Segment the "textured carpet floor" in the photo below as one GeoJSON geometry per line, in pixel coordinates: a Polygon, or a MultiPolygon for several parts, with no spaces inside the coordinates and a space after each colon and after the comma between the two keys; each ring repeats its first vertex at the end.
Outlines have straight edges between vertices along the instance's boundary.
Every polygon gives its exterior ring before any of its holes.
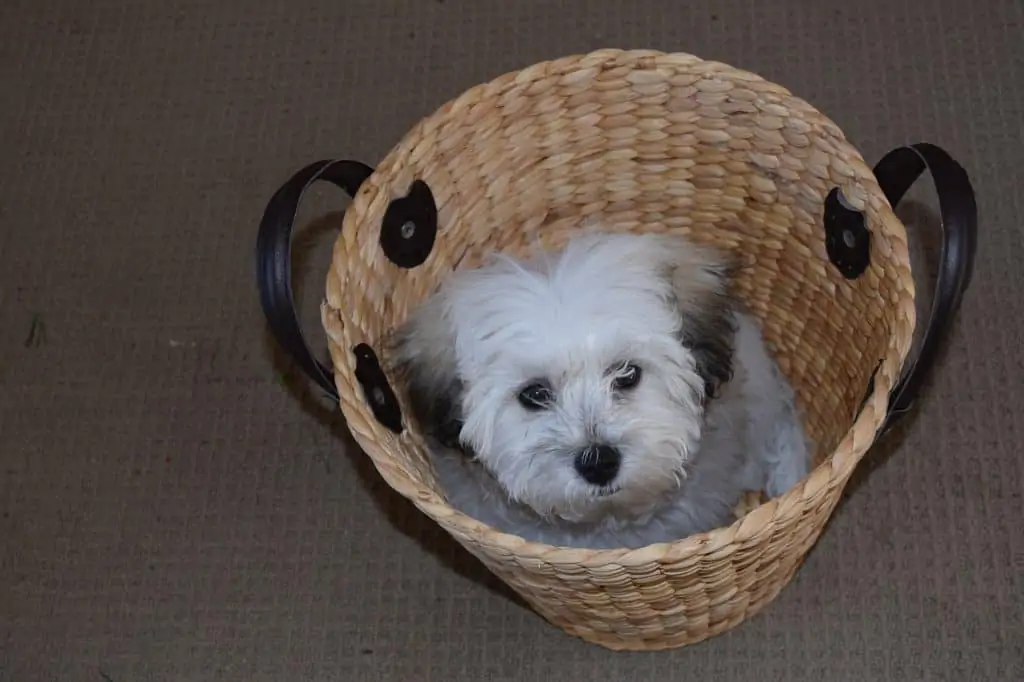
{"type": "MultiPolygon", "coordinates": [[[[1021,227],[1024,144],[1024,7],[1019,0],[703,1],[398,0],[169,2],[5,0],[0,8],[0,580],[0,680],[162,681],[167,680],[828,680],[1024,680],[1024,485],[1020,449],[1024,395],[1024,232],[1021,227]],[[303,384],[268,342],[254,287],[252,254],[257,221],[270,194],[296,167],[318,158],[343,155],[374,163],[419,118],[471,85],[535,61],[607,46],[682,50],[750,69],[789,87],[833,117],[872,162],[891,147],[921,138],[944,146],[968,168],[978,193],[982,229],[975,281],[940,371],[899,443],[880,447],[796,579],[767,611],[729,634],[684,650],[650,655],[610,653],[563,635],[502,594],[482,569],[416,511],[389,492],[349,440],[339,417],[316,399],[295,395],[303,384]]],[[[303,318],[313,327],[334,225],[320,221],[301,245],[303,318]]],[[[338,195],[322,190],[302,208],[304,221],[344,207],[338,195]]]]}

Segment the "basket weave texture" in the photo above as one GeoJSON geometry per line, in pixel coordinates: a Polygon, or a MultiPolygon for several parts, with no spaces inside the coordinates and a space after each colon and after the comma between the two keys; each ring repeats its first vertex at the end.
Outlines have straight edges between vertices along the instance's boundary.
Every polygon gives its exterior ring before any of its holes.
{"type": "MultiPolygon", "coordinates": [[[[411,501],[524,598],[544,619],[571,634],[612,649],[655,650],[691,644],[728,630],[762,610],[788,584],[830,516],[854,468],[876,438],[915,329],[914,289],[905,231],[863,159],[831,120],[785,89],[752,73],[683,53],[603,50],[534,65],[470,89],[418,123],[388,154],[353,199],[334,249],[322,313],[343,413],[354,436],[388,484],[411,501]],[[389,333],[455,268],[474,266],[493,250],[522,255],[539,245],[559,247],[591,215],[617,230],[681,233],[739,254],[745,262],[735,290],[762,323],[769,347],[794,387],[819,456],[811,474],[785,496],[759,505],[730,526],[678,541],[639,549],[591,550],[546,546],[501,533],[449,507],[431,468],[419,428],[407,418],[402,434],[395,434],[375,420],[355,375],[354,346],[366,342],[379,354],[386,371],[389,333]],[[387,202],[405,195],[416,178],[427,183],[438,207],[438,237],[428,260],[414,269],[399,268],[386,258],[378,241],[387,202]],[[871,264],[859,278],[848,280],[828,261],[822,215],[825,197],[835,186],[865,216],[871,233],[871,264]]],[[[402,387],[391,377],[405,415],[409,413],[402,387]]]]}

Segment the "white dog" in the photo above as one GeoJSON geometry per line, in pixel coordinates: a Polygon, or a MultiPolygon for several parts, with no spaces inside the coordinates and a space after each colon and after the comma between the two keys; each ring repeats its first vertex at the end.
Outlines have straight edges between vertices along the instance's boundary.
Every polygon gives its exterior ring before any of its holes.
{"type": "Polygon", "coordinates": [[[500,255],[483,268],[456,271],[399,329],[392,352],[393,367],[403,374],[413,414],[426,433],[449,504],[501,531],[553,545],[596,548],[637,547],[679,539],[731,523],[734,507],[746,491],[764,491],[770,498],[784,493],[807,475],[811,454],[791,389],[767,353],[754,317],[741,311],[730,290],[733,264],[718,252],[678,236],[589,233],[570,241],[563,251],[522,262],[500,255]]]}

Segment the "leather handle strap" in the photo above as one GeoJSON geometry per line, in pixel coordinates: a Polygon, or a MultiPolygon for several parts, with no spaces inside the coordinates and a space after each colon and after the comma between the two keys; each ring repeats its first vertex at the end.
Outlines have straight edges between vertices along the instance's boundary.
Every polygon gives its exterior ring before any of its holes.
{"type": "Polygon", "coordinates": [[[277,190],[267,204],[259,227],[256,249],[257,280],[262,308],[274,337],[283,348],[318,385],[336,402],[339,398],[331,369],[316,360],[303,335],[297,318],[291,283],[291,251],[293,226],[298,207],[306,191],[317,181],[326,181],[340,188],[352,198],[373,171],[371,167],[353,160],[321,160],[302,168],[277,190]]]}
{"type": "Polygon", "coordinates": [[[906,363],[903,374],[891,392],[890,407],[883,430],[887,430],[912,407],[924,381],[933,368],[939,348],[948,334],[963,297],[972,279],[977,243],[977,208],[974,191],[964,168],[942,149],[929,143],[918,143],[893,149],[878,162],[873,170],[880,186],[891,205],[895,208],[910,188],[926,170],[931,174],[938,197],[943,235],[938,277],[930,315],[917,354],[906,363]]]}

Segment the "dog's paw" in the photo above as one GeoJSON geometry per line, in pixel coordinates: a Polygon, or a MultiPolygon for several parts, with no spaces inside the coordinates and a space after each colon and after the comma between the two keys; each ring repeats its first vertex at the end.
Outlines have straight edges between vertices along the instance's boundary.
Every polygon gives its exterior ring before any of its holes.
{"type": "Polygon", "coordinates": [[[744,517],[762,504],[768,500],[761,491],[750,491],[743,494],[733,509],[733,513],[736,521],[744,517]]]}

